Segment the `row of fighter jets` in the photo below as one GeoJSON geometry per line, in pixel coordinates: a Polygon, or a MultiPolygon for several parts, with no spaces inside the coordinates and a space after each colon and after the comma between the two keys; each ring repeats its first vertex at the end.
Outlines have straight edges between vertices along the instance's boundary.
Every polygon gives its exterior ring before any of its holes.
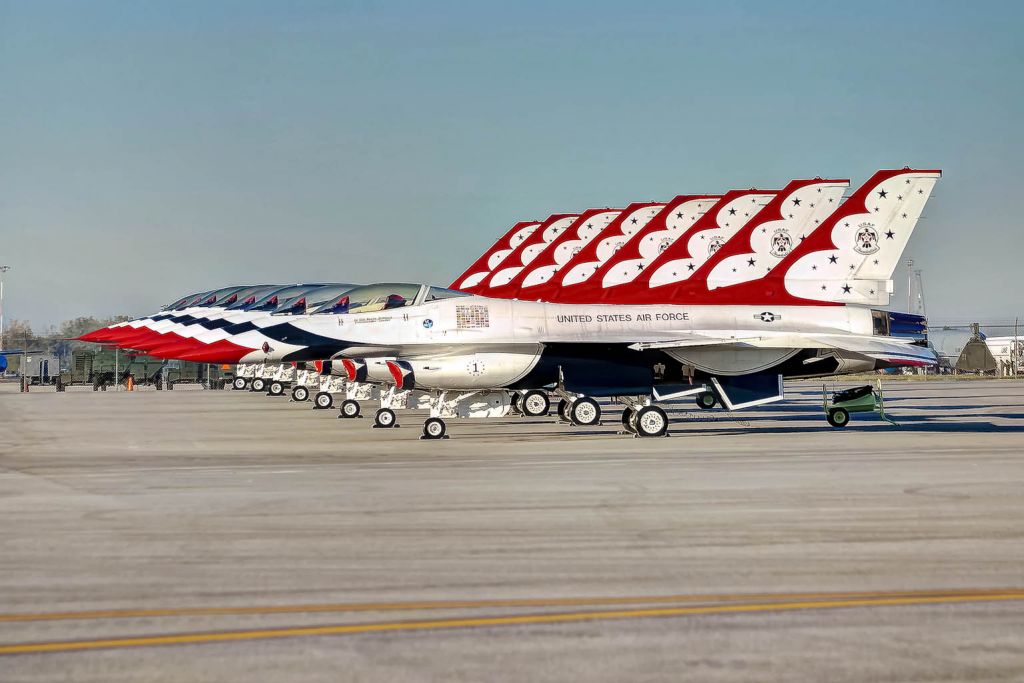
{"type": "Polygon", "coordinates": [[[394,426],[398,409],[429,408],[423,436],[444,438],[450,417],[548,414],[551,396],[559,399],[559,416],[578,425],[596,424],[601,418],[600,397],[623,404],[622,425],[637,436],[665,435],[669,421],[659,401],[694,395],[699,405],[739,409],[783,399],[783,378],[822,376],[935,363],[923,318],[876,308],[889,304],[894,270],[941,172],[906,168],[877,172],[844,201],[848,180],[796,179],[780,190],[733,190],[721,195],[681,195],[667,202],[644,202],[517,223],[447,288],[405,283],[236,286],[190,295],[147,317],[98,330],[80,338],[176,359],[239,364],[239,381],[272,379],[288,369],[297,399],[320,387],[316,403],[331,405],[331,391],[344,394],[340,416],[357,417],[365,400],[380,400],[375,426],[394,426]],[[299,364],[316,370],[294,371],[299,364]]]}

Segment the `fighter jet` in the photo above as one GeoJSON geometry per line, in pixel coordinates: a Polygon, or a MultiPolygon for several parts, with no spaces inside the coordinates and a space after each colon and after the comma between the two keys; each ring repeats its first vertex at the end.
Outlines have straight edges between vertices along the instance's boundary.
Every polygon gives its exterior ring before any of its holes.
{"type": "MultiPolygon", "coordinates": [[[[612,397],[624,404],[623,424],[640,436],[664,434],[669,422],[654,400],[710,391],[726,408],[737,409],[783,399],[782,378],[830,375],[936,362],[934,353],[922,343],[924,319],[850,304],[885,305],[891,290],[890,276],[940,172],[907,170],[879,172],[763,278],[715,288],[714,297],[689,304],[557,304],[497,299],[418,285],[381,285],[351,290],[349,311],[325,317],[301,316],[261,331],[265,340],[242,360],[291,360],[331,357],[361,363],[370,358],[394,358],[384,363],[396,387],[425,389],[433,394],[432,415],[424,426],[424,437],[444,436],[445,418],[477,412],[498,413],[510,406],[508,390],[553,387],[557,396],[574,397],[565,409],[574,422],[589,425],[601,417],[595,397],[612,397]],[[909,326],[921,333],[893,337],[892,328],[909,326]]],[[[769,199],[761,192],[734,196],[729,203],[738,211],[743,201],[769,199]]]]}

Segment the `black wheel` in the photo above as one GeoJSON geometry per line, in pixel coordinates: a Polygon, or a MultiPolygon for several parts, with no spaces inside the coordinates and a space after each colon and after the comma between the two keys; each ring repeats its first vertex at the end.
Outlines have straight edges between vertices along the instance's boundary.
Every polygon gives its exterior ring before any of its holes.
{"type": "Polygon", "coordinates": [[[711,392],[706,392],[697,395],[695,403],[698,407],[705,410],[714,408],[717,403],[716,397],[711,392]]]}
{"type": "Polygon", "coordinates": [[[573,424],[581,426],[591,426],[596,425],[600,422],[601,412],[600,406],[593,398],[583,396],[578,398],[572,402],[568,410],[569,416],[573,424]]]}
{"type": "Polygon", "coordinates": [[[305,386],[299,385],[294,387],[291,393],[292,399],[297,402],[303,402],[309,400],[309,389],[305,386]]]}
{"type": "Polygon", "coordinates": [[[168,391],[173,390],[174,387],[174,383],[170,380],[169,379],[166,383],[166,388],[168,391]]]}
{"type": "Polygon", "coordinates": [[[246,387],[246,382],[245,378],[241,377],[237,377],[233,380],[232,385],[235,390],[244,390],[246,387]]]}
{"type": "Polygon", "coordinates": [[[359,416],[361,408],[360,404],[357,400],[347,399],[341,403],[339,417],[351,419],[359,416]]]}
{"type": "Polygon", "coordinates": [[[374,426],[378,428],[390,428],[394,427],[397,421],[397,416],[393,410],[385,408],[380,408],[376,413],[374,419],[374,426]]]}
{"type": "Polygon", "coordinates": [[[665,412],[660,408],[656,406],[646,406],[638,410],[633,421],[635,425],[635,431],[639,436],[646,437],[652,437],[663,436],[667,433],[669,421],[665,412]]]}
{"type": "Polygon", "coordinates": [[[521,413],[520,405],[520,401],[522,397],[520,393],[516,392],[511,392],[510,397],[510,401],[511,411],[513,414],[517,414],[521,413]]]}
{"type": "Polygon", "coordinates": [[[521,409],[524,415],[531,417],[537,417],[547,415],[550,409],[550,401],[546,392],[538,390],[531,390],[522,396],[520,403],[521,409]]]}
{"type": "Polygon", "coordinates": [[[842,428],[848,425],[850,417],[849,416],[849,412],[843,408],[835,408],[828,411],[826,417],[827,420],[830,425],[835,428],[842,428]]]}
{"type": "Polygon", "coordinates": [[[314,398],[314,407],[318,409],[330,409],[333,405],[333,398],[330,393],[321,391],[316,394],[314,398]]]}
{"type": "Polygon", "coordinates": [[[564,399],[560,399],[557,405],[556,410],[559,419],[564,422],[571,422],[569,415],[569,410],[570,402],[564,399]]]}
{"type": "Polygon", "coordinates": [[[446,433],[446,424],[442,419],[433,417],[427,419],[424,424],[423,431],[423,439],[443,439],[446,433]]]}
{"type": "Polygon", "coordinates": [[[269,384],[267,393],[271,396],[282,396],[284,393],[284,385],[280,382],[274,381],[269,384]]]}
{"type": "Polygon", "coordinates": [[[266,388],[266,381],[262,378],[253,378],[250,389],[255,392],[263,392],[266,388]]]}
{"type": "Polygon", "coordinates": [[[632,408],[626,407],[623,411],[621,418],[622,425],[624,430],[631,433],[635,433],[635,428],[632,421],[635,419],[635,412],[632,408]]]}

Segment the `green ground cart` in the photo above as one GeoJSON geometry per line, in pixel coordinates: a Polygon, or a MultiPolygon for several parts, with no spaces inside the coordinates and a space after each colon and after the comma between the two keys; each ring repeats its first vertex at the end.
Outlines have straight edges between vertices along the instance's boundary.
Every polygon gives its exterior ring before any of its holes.
{"type": "Polygon", "coordinates": [[[881,381],[878,380],[874,389],[870,384],[840,391],[833,394],[831,401],[828,400],[826,389],[824,385],[822,393],[823,405],[828,423],[835,428],[843,428],[849,424],[850,414],[864,412],[877,412],[881,419],[895,426],[900,426],[885,413],[881,381]]]}

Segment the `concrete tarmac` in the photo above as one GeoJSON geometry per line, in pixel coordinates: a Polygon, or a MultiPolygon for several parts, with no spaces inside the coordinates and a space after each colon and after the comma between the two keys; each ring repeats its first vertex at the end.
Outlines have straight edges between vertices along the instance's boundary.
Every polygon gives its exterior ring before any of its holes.
{"type": "Polygon", "coordinates": [[[451,421],[451,440],[418,441],[423,413],[401,414],[402,429],[373,430],[370,419],[340,420],[331,412],[247,392],[19,393],[0,385],[0,681],[709,681],[1024,681],[1024,381],[888,382],[886,404],[901,428],[858,414],[844,431],[830,429],[821,412],[820,382],[788,385],[789,401],[750,412],[701,411],[686,402],[673,408],[671,438],[634,439],[616,435],[619,415],[608,413],[603,427],[571,428],[547,418],[451,421]]]}

